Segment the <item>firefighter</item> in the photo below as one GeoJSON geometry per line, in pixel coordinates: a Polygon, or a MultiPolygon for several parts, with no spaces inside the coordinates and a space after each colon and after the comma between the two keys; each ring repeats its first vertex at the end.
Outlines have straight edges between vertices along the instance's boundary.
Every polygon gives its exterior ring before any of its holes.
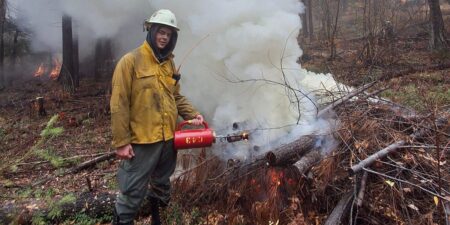
{"type": "Polygon", "coordinates": [[[177,152],[173,148],[173,139],[178,115],[187,120],[191,120],[192,124],[199,125],[203,123],[203,117],[180,92],[179,75],[176,71],[172,53],[177,42],[178,30],[176,17],[170,10],[162,9],[155,12],[145,23],[147,38],[141,46],[122,57],[116,66],[112,80],[112,93],[110,102],[112,137],[112,145],[116,150],[116,154],[120,161],[117,176],[120,192],[117,197],[115,207],[113,224],[134,224],[134,219],[144,198],[150,200],[152,220],[152,224],[161,224],[159,211],[168,204],[170,197],[170,177],[173,173],[176,165],[177,152]]]}

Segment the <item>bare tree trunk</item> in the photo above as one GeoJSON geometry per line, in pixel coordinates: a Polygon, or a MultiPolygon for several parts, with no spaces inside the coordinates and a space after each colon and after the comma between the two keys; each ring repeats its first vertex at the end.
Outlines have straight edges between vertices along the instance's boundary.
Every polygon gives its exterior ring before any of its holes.
{"type": "Polygon", "coordinates": [[[305,13],[300,14],[300,17],[302,25],[302,29],[303,37],[305,38],[309,36],[309,34],[307,24],[307,13],[305,10],[305,13]]]}
{"type": "Polygon", "coordinates": [[[310,41],[313,41],[314,29],[313,24],[312,7],[312,1],[310,0],[305,0],[309,3],[307,3],[307,8],[308,28],[309,35],[310,41]]]}
{"type": "Polygon", "coordinates": [[[348,0],[342,0],[342,4],[340,5],[342,5],[342,9],[343,13],[346,13],[348,8],[348,0]]]}
{"type": "Polygon", "coordinates": [[[111,38],[109,38],[105,40],[104,51],[105,51],[104,56],[105,56],[104,61],[104,67],[106,78],[110,79],[112,76],[114,69],[115,66],[113,54],[113,42],[111,38]]]}
{"type": "Polygon", "coordinates": [[[430,33],[430,39],[429,46],[431,50],[437,50],[448,49],[449,47],[449,43],[447,42],[443,19],[441,10],[439,0],[428,0],[428,3],[430,11],[430,24],[431,28],[430,33]]]}
{"type": "Polygon", "coordinates": [[[62,29],[63,35],[62,33],[63,43],[63,62],[62,66],[58,80],[64,87],[68,91],[72,93],[74,92],[74,81],[73,77],[74,73],[73,47],[72,26],[72,18],[67,15],[63,15],[62,20],[62,29]]]}
{"type": "Polygon", "coordinates": [[[95,80],[100,80],[100,79],[102,76],[102,61],[103,43],[102,39],[98,39],[96,42],[95,48],[95,52],[94,57],[95,57],[94,68],[94,76],[95,80]]]}
{"type": "Polygon", "coordinates": [[[1,88],[5,86],[4,67],[4,35],[6,20],[6,15],[7,1],[5,0],[0,0],[0,88],[1,88]]]}
{"type": "Polygon", "coordinates": [[[79,71],[79,45],[78,34],[75,30],[75,32],[73,32],[73,71],[74,85],[75,87],[79,87],[80,76],[79,71]]]}
{"type": "Polygon", "coordinates": [[[11,56],[11,65],[13,69],[14,70],[15,70],[18,54],[18,37],[20,33],[19,29],[16,29],[15,33],[14,34],[13,46],[11,56]]]}
{"type": "Polygon", "coordinates": [[[336,47],[336,34],[338,25],[338,21],[340,12],[340,6],[341,0],[338,0],[337,3],[336,11],[335,20],[333,27],[333,29],[330,36],[330,55],[329,59],[332,60],[334,60],[335,59],[337,54],[336,47]]]}
{"type": "Polygon", "coordinates": [[[308,1],[306,0],[301,1],[304,3],[305,9],[304,13],[302,14],[300,14],[301,21],[302,23],[302,27],[303,35],[305,38],[309,36],[308,23],[308,1]]]}
{"type": "Polygon", "coordinates": [[[113,56],[112,49],[112,40],[108,38],[97,39],[95,50],[95,80],[99,80],[103,78],[107,75],[111,75],[114,68],[113,56]]]}

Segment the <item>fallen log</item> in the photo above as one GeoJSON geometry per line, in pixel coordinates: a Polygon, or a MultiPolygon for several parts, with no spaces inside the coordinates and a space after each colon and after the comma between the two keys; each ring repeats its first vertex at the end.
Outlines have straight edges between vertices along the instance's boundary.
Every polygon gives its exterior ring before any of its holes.
{"type": "Polygon", "coordinates": [[[299,160],[303,156],[314,148],[316,140],[313,136],[302,136],[294,142],[287,144],[268,152],[265,157],[267,161],[270,166],[276,166],[292,164],[299,160]]]}
{"type": "Polygon", "coordinates": [[[105,155],[99,156],[91,160],[84,162],[73,168],[69,169],[66,173],[76,173],[84,169],[88,168],[97,164],[97,163],[105,161],[111,159],[115,157],[115,152],[111,152],[107,153],[105,155]]]}
{"type": "Polygon", "coordinates": [[[351,192],[347,192],[347,193],[343,195],[343,196],[335,207],[332,212],[328,217],[324,225],[332,225],[341,224],[341,222],[349,210],[353,199],[353,193],[351,192]]]}
{"type": "MultiPolygon", "coordinates": [[[[116,193],[100,192],[85,192],[80,194],[77,196],[65,197],[58,199],[52,199],[51,201],[37,200],[32,200],[18,204],[14,200],[0,207],[0,224],[30,224],[34,221],[41,221],[45,224],[58,224],[67,220],[75,220],[76,216],[83,214],[92,218],[103,220],[102,222],[110,222],[112,218],[116,197],[116,193]]],[[[144,217],[149,216],[150,208],[150,204],[148,200],[145,200],[142,205],[138,216],[144,217]]]]}
{"type": "MultiPolygon", "coordinates": [[[[227,167],[224,172],[212,178],[206,180],[193,189],[188,202],[193,205],[198,204],[207,203],[211,201],[215,201],[228,191],[228,187],[236,182],[242,182],[243,178],[253,173],[255,173],[268,166],[289,166],[296,162],[306,154],[314,149],[317,137],[312,135],[303,136],[292,142],[281,146],[265,154],[258,155],[250,162],[241,162],[234,159],[227,167]]],[[[181,176],[178,180],[182,180],[181,176]]]]}
{"type": "Polygon", "coordinates": [[[322,159],[322,155],[319,150],[320,149],[314,149],[303,156],[300,160],[293,164],[295,168],[297,168],[299,173],[301,174],[305,174],[312,166],[316,164],[322,159]]]}
{"type": "Polygon", "coordinates": [[[115,194],[107,193],[99,193],[85,192],[76,197],[70,197],[69,201],[60,199],[53,199],[50,203],[43,200],[34,200],[28,201],[19,205],[13,201],[10,203],[3,205],[0,210],[0,224],[31,224],[32,221],[39,220],[46,224],[57,224],[78,214],[82,213],[93,218],[100,218],[106,215],[112,215],[112,212],[115,200],[115,194]]]}
{"type": "MultiPolygon", "coordinates": [[[[86,169],[95,165],[98,163],[111,159],[115,157],[115,152],[109,152],[105,154],[84,162],[78,165],[63,172],[62,174],[58,175],[59,176],[63,176],[69,174],[73,174],[85,169],[86,169]]],[[[33,187],[44,183],[52,179],[54,177],[52,176],[48,176],[44,178],[37,181],[30,185],[33,187]]]]}

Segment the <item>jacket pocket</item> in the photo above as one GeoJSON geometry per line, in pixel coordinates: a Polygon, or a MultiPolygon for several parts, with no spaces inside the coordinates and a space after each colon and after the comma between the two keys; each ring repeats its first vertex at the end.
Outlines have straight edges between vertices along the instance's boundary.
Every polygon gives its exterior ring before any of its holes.
{"type": "Polygon", "coordinates": [[[157,76],[154,74],[137,74],[136,77],[137,79],[135,80],[134,87],[137,91],[144,89],[152,89],[157,88],[157,76]]]}

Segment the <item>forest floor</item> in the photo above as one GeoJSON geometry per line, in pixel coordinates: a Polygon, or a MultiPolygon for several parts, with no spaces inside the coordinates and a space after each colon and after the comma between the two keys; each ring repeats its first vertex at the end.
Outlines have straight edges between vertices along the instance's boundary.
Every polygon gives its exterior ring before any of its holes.
{"type": "MultiPolygon", "coordinates": [[[[30,210],[55,206],[55,202],[75,193],[90,192],[101,192],[116,193],[118,189],[115,174],[119,162],[113,158],[74,174],[65,174],[66,170],[80,163],[111,151],[110,143],[111,139],[109,108],[109,81],[97,81],[82,79],[80,86],[73,95],[66,94],[56,82],[42,78],[33,78],[31,73],[26,82],[18,82],[0,92],[0,205],[6,207],[21,204],[30,210]],[[53,130],[53,135],[42,136],[41,134],[54,114],[59,116],[53,127],[62,127],[63,131],[53,130]],[[46,115],[41,117],[32,102],[38,97],[44,97],[46,115]]],[[[378,41],[371,55],[361,50],[366,43],[364,39],[338,39],[337,57],[333,60],[328,59],[328,49],[324,44],[317,41],[301,43],[306,55],[300,60],[303,67],[315,72],[330,73],[339,81],[348,85],[358,86],[371,81],[378,80],[383,76],[389,75],[378,82],[371,92],[389,87],[378,95],[415,111],[421,115],[445,116],[449,120],[450,106],[450,51],[432,52],[428,51],[428,39],[426,34],[416,27],[408,29],[389,40],[378,41]]],[[[194,217],[205,224],[226,224],[223,220],[226,215],[219,209],[202,205],[188,209],[176,205],[177,196],[165,218],[188,217],[193,225],[194,217]]],[[[91,218],[81,213],[60,223],[63,224],[79,224],[106,223],[111,217],[91,218]]],[[[310,212],[310,221],[323,222],[323,214],[310,212]]],[[[148,224],[149,217],[139,219],[138,224],[148,224]]],[[[449,150],[444,149],[445,159],[449,159],[449,150]]],[[[386,186],[379,186],[379,192],[385,190],[386,186]]],[[[250,224],[247,219],[241,219],[242,223],[250,224]]],[[[58,217],[58,210],[54,209],[54,216],[58,217]]],[[[40,218],[33,218],[38,225],[40,218]]],[[[237,219],[231,224],[240,224],[237,219]]],[[[448,140],[448,134],[442,141],[448,140]]],[[[447,161],[444,167],[449,169],[447,161]]]]}

